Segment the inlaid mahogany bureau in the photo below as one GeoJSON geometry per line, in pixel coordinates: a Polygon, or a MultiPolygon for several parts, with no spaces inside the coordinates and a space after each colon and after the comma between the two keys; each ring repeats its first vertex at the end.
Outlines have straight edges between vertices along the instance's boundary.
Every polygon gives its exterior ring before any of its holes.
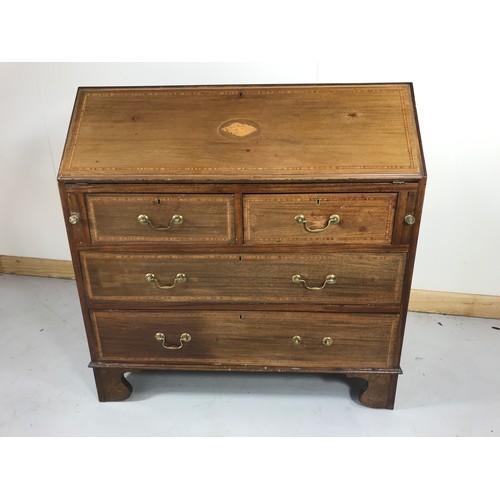
{"type": "Polygon", "coordinates": [[[359,400],[369,407],[393,408],[415,253],[426,178],[411,84],[406,84],[79,88],[58,178],[65,218],[99,399],[103,401],[127,399],[132,389],[124,373],[144,369],[250,371],[331,373],[366,379],[359,400]]]}

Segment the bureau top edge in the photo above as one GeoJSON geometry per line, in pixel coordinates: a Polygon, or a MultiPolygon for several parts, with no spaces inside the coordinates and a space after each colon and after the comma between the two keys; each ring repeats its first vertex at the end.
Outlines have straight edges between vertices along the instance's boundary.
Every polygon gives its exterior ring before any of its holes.
{"type": "Polygon", "coordinates": [[[427,178],[426,174],[398,176],[373,174],[371,175],[344,177],[307,178],[303,177],[297,178],[281,178],[277,176],[271,177],[267,176],[260,178],[256,176],[249,178],[241,178],[234,176],[230,178],[208,177],[200,178],[167,178],[153,175],[143,176],[122,176],[115,178],[109,178],[74,175],[58,175],[57,181],[61,184],[90,185],[101,185],[105,184],[116,185],[148,185],[153,183],[160,185],[181,185],[185,186],[194,185],[265,185],[270,184],[296,186],[308,185],[310,188],[327,184],[353,184],[357,185],[370,184],[390,184],[394,185],[416,183],[427,178]]]}
{"type": "Polygon", "coordinates": [[[392,84],[274,85],[175,87],[95,87],[78,89],[58,177],[59,181],[114,182],[305,182],[417,179],[426,176],[412,87],[410,83],[392,84]]]}

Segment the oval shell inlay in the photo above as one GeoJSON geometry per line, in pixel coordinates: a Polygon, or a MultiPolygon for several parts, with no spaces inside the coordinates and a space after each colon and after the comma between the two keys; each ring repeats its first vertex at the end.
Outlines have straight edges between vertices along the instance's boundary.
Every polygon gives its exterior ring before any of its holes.
{"type": "Polygon", "coordinates": [[[219,134],[225,137],[232,139],[243,139],[252,137],[260,133],[260,128],[259,124],[252,120],[246,119],[233,119],[222,123],[218,129],[219,134]]]}

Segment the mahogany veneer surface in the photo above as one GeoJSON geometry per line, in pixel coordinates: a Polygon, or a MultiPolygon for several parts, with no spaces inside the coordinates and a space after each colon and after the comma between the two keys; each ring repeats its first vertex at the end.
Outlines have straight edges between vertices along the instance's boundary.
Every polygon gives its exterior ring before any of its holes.
{"type": "Polygon", "coordinates": [[[404,84],[79,88],[58,177],[67,229],[99,399],[103,401],[127,399],[133,389],[123,374],[140,369],[281,371],[337,373],[366,379],[360,402],[375,408],[393,408],[420,219],[426,178],[411,84],[404,84]]]}

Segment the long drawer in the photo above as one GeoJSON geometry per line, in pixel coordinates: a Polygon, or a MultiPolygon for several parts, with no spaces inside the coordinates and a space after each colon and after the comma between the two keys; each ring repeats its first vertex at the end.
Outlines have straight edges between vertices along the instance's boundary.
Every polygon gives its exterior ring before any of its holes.
{"type": "Polygon", "coordinates": [[[393,314],[345,314],[236,311],[193,311],[184,312],[138,311],[92,311],[91,316],[100,361],[163,362],[203,365],[278,366],[319,368],[389,368],[395,366],[394,351],[399,315],[393,314]]]}
{"type": "Polygon", "coordinates": [[[259,254],[187,254],[122,252],[118,253],[83,251],[81,255],[85,287],[90,300],[129,300],[155,302],[167,302],[288,303],[347,304],[398,304],[401,297],[406,255],[402,253],[391,253],[259,254]]]}

